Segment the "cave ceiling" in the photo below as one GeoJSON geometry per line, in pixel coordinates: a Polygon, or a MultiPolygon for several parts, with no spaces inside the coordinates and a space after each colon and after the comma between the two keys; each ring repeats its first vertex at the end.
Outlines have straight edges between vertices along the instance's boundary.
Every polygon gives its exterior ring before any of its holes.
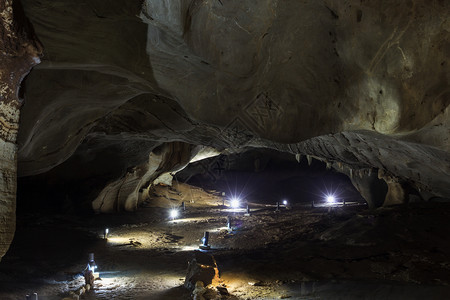
{"type": "Polygon", "coordinates": [[[388,182],[406,182],[413,188],[442,197],[450,197],[450,111],[450,2],[434,0],[398,1],[326,0],[322,1],[274,0],[117,0],[113,1],[21,0],[44,50],[42,60],[26,78],[21,91],[25,100],[21,110],[18,140],[18,176],[36,175],[66,164],[102,169],[116,165],[119,170],[110,172],[119,176],[121,171],[146,163],[151,150],[167,142],[184,142],[192,146],[168,147],[159,159],[173,157],[170,151],[182,153],[166,170],[180,168],[202,150],[199,146],[213,148],[222,153],[242,151],[249,147],[270,148],[321,160],[352,177],[357,173],[362,177],[373,170],[388,182]]]}

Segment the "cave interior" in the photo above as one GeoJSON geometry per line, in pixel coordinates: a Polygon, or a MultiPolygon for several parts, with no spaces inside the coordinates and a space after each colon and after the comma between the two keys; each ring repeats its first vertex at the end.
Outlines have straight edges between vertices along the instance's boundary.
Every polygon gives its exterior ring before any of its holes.
{"type": "Polygon", "coordinates": [[[0,299],[434,299],[448,299],[450,292],[450,1],[332,0],[315,1],[241,0],[0,0],[0,294],[0,299]]]}

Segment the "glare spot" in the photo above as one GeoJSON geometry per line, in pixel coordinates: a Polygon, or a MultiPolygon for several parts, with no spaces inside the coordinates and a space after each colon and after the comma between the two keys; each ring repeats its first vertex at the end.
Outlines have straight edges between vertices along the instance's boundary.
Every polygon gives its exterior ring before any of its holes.
{"type": "Polygon", "coordinates": [[[329,195],[326,197],[326,201],[329,203],[333,203],[335,202],[335,198],[334,195],[329,195]]]}
{"type": "Polygon", "coordinates": [[[232,198],[230,202],[231,207],[234,208],[238,208],[240,205],[240,200],[237,198],[232,198]]]}
{"type": "Polygon", "coordinates": [[[178,210],[174,209],[173,208],[170,212],[170,216],[173,220],[174,219],[178,216],[178,210]]]}

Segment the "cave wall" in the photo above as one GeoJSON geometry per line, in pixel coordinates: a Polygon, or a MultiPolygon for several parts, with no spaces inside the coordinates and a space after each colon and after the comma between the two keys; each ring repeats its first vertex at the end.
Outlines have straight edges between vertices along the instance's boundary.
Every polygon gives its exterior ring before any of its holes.
{"type": "MultiPolygon", "coordinates": [[[[450,27],[448,16],[450,5],[447,1],[303,1],[208,1],[186,0],[160,1],[116,1],[110,5],[101,0],[73,2],[68,0],[40,1],[23,0],[24,7],[45,47],[44,61],[27,78],[26,97],[19,139],[19,175],[33,175],[48,171],[71,157],[100,156],[107,143],[124,141],[142,149],[133,161],[144,164],[148,156],[148,145],[174,141],[210,146],[226,153],[241,151],[248,146],[264,147],[319,157],[333,164],[341,163],[349,170],[380,169],[394,179],[411,183],[414,188],[448,198],[449,127],[449,80],[450,27]],[[286,145],[301,145],[292,149],[286,145]],[[328,150],[319,148],[325,143],[328,150]]],[[[130,151],[123,150],[116,161],[126,161],[130,151]]],[[[111,173],[122,176],[127,162],[111,173]]]]}
{"type": "Polygon", "coordinates": [[[449,4],[445,1],[270,1],[158,1],[146,0],[142,14],[143,20],[149,24],[147,46],[147,52],[151,60],[166,62],[154,65],[154,76],[160,86],[179,99],[190,116],[203,122],[227,126],[236,117],[249,130],[260,137],[279,142],[294,142],[328,133],[334,133],[346,130],[365,129],[387,134],[406,132],[423,127],[441,113],[449,104],[448,76],[449,30],[448,16],[449,4]],[[210,106],[217,108],[212,115],[210,106]]]}
{"type": "Polygon", "coordinates": [[[195,156],[201,150],[202,146],[196,146],[180,142],[174,142],[170,143],[166,143],[154,149],[149,155],[148,160],[145,164],[139,165],[132,169],[119,179],[110,183],[102,190],[98,196],[92,203],[94,211],[105,213],[110,213],[120,211],[135,211],[142,200],[141,194],[143,190],[149,188],[153,182],[161,175],[168,172],[174,172],[184,168],[195,156]]]}
{"type": "MultiPolygon", "coordinates": [[[[177,104],[171,108],[179,116],[151,127],[129,126],[124,132],[136,131],[157,140],[180,140],[220,147],[246,147],[254,136],[279,143],[292,143],[325,134],[364,129],[392,136],[416,133],[415,140],[448,151],[449,57],[450,52],[448,10],[448,1],[305,1],[199,1],[177,0],[115,1],[111,5],[102,0],[73,2],[68,0],[36,1],[24,0],[25,9],[45,47],[43,63],[30,74],[22,129],[19,136],[20,173],[26,175],[41,173],[66,160],[89,133],[105,132],[101,124],[112,114],[117,115],[129,101],[149,102],[161,96],[177,104]],[[434,122],[433,128],[425,132],[419,132],[434,122]]],[[[150,111],[144,104],[142,113],[150,111]]]]}
{"type": "Polygon", "coordinates": [[[30,71],[31,67],[39,63],[41,47],[34,35],[32,28],[24,14],[20,3],[9,0],[1,0],[0,5],[0,99],[0,259],[8,249],[14,235],[15,229],[17,156],[16,138],[19,127],[20,106],[23,99],[19,99],[19,89],[24,76],[30,71]]]}
{"type": "MultiPolygon", "coordinates": [[[[400,139],[369,131],[354,131],[316,137],[302,142],[291,144],[272,144],[267,141],[255,139],[253,141],[255,147],[262,147],[266,145],[274,149],[299,155],[306,154],[309,159],[317,159],[325,162],[338,171],[347,175],[351,178],[358,176],[368,180],[372,175],[373,169],[377,170],[378,178],[384,180],[388,187],[384,205],[406,203],[406,196],[405,185],[421,193],[431,193],[442,198],[449,198],[450,192],[450,152],[432,146],[422,145],[408,141],[406,136],[400,139]]],[[[365,198],[369,204],[373,202],[369,198],[365,198]]],[[[354,184],[357,189],[358,184],[354,184]]]]}
{"type": "MultiPolygon", "coordinates": [[[[22,0],[24,9],[44,47],[42,62],[31,71],[22,90],[25,100],[21,113],[18,137],[18,176],[27,176],[45,173],[58,167],[58,173],[72,182],[87,177],[82,171],[96,166],[107,169],[112,176],[102,182],[105,186],[127,174],[130,167],[147,165],[149,152],[159,144],[174,142],[209,146],[224,154],[243,151],[248,147],[263,147],[319,159],[352,177],[374,168],[381,171],[396,196],[387,203],[397,203],[407,185],[421,193],[449,198],[450,66],[450,2],[437,0],[393,1],[327,0],[323,1],[179,0],[119,0],[115,1],[93,0],[22,0]],[[119,148],[110,167],[95,158],[119,148]]],[[[14,157],[19,103],[16,95],[22,77],[37,60],[37,44],[28,44],[3,30],[2,44],[31,45],[7,48],[1,63],[15,68],[1,74],[2,92],[1,111],[12,116],[1,127],[10,129],[5,137],[5,169],[12,183],[15,177],[14,157]]],[[[11,23],[11,1],[3,0],[2,21],[7,31],[11,23]]],[[[5,201],[11,220],[15,185],[6,184],[5,201]]],[[[134,184],[121,198],[126,199],[135,192],[134,184]]]]}

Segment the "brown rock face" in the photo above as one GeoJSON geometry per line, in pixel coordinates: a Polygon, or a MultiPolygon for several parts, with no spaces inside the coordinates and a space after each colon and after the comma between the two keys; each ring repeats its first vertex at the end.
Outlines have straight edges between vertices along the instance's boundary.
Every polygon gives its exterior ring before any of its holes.
{"type": "Polygon", "coordinates": [[[98,197],[93,202],[93,210],[106,213],[121,211],[135,211],[141,199],[140,193],[151,184],[159,176],[166,172],[172,172],[184,168],[190,161],[193,157],[200,149],[189,144],[177,142],[171,142],[153,150],[149,155],[148,161],[144,164],[137,166],[128,172],[123,177],[116,181],[107,185],[100,193],[98,197]]]}
{"type": "MultiPolygon", "coordinates": [[[[354,184],[369,195],[365,198],[380,206],[380,200],[373,201],[368,181],[363,181],[368,172],[382,172],[388,180],[388,204],[407,201],[405,191],[416,190],[419,194],[450,198],[450,20],[450,2],[437,0],[393,1],[328,0],[324,1],[270,0],[256,1],[246,0],[208,1],[186,0],[119,0],[115,1],[23,0],[24,8],[45,48],[43,62],[30,73],[25,86],[26,104],[22,107],[19,136],[19,175],[33,175],[51,171],[78,183],[96,176],[104,178],[103,186],[113,182],[129,182],[129,170],[137,166],[144,176],[154,176],[143,171],[152,150],[164,143],[177,141],[192,145],[209,146],[223,152],[243,151],[249,146],[271,148],[322,160],[351,177],[358,176],[362,180],[354,184]]],[[[142,180],[134,177],[120,194],[120,199],[137,198],[133,195],[142,180]]],[[[181,161],[167,156],[167,165],[181,161]]],[[[0,80],[7,83],[10,75],[6,73],[0,80]]],[[[121,189],[110,188],[114,196],[121,189]]],[[[1,109],[14,111],[17,106],[1,109]]],[[[11,87],[17,89],[19,80],[11,87]]]]}
{"type": "Polygon", "coordinates": [[[164,142],[173,140],[231,150],[249,146],[268,147],[290,152],[313,155],[332,164],[340,162],[348,169],[376,168],[442,197],[449,197],[449,166],[449,81],[450,25],[448,20],[449,4],[445,1],[340,1],[310,2],[266,0],[261,2],[247,1],[115,1],[112,5],[99,0],[76,2],[58,1],[24,1],[26,11],[45,46],[45,60],[30,75],[27,81],[27,103],[22,110],[19,161],[20,175],[39,174],[63,162],[74,154],[82,164],[113,147],[122,149],[116,153],[117,161],[123,161],[121,171],[145,161],[151,149],[164,142]],[[295,143],[298,147],[288,148],[285,143],[295,143]],[[139,147],[124,147],[122,141],[139,147]],[[131,152],[135,159],[131,162],[127,157],[131,152]],[[392,154],[400,158],[392,161],[392,154]]]}
{"type": "Polygon", "coordinates": [[[9,0],[1,0],[0,5],[0,100],[0,216],[0,259],[9,247],[14,235],[15,227],[16,185],[16,177],[17,151],[16,140],[19,124],[19,110],[21,101],[19,98],[19,91],[20,85],[25,75],[30,71],[31,67],[39,62],[39,57],[40,47],[34,38],[31,28],[23,13],[20,3],[9,0]]]}
{"type": "Polygon", "coordinates": [[[217,284],[219,279],[219,272],[216,261],[213,256],[199,251],[194,251],[194,257],[189,263],[184,285],[188,289],[192,290],[196,287],[196,283],[199,281],[203,282],[204,286],[212,284],[217,284]]]}

